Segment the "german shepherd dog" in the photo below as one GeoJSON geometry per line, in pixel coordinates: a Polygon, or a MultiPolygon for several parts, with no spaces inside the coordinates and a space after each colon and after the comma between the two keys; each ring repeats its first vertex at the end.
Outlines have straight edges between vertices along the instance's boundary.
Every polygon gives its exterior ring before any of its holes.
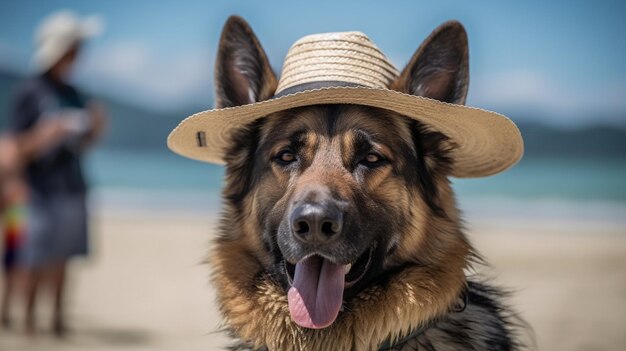
{"type": "MultiPolygon", "coordinates": [[[[452,163],[451,152],[456,146],[446,136],[417,121],[386,110],[354,105],[314,105],[271,114],[233,133],[226,154],[226,178],[223,193],[224,206],[218,238],[214,241],[209,261],[225,328],[235,340],[231,350],[519,350],[518,319],[502,302],[501,291],[468,275],[474,265],[482,262],[465,236],[449,178],[452,163]]],[[[468,51],[466,31],[459,22],[447,22],[435,30],[424,42],[389,88],[408,94],[423,96],[451,103],[464,104],[468,88],[468,51]]],[[[231,17],[223,28],[216,65],[216,99],[219,109],[271,99],[278,82],[264,51],[249,25],[240,17],[231,17]]]]}

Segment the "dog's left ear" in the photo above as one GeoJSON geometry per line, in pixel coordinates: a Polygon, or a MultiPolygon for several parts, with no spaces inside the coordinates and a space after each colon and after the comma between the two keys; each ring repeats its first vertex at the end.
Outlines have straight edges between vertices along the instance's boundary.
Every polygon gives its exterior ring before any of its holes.
{"type": "MultiPolygon", "coordinates": [[[[426,97],[449,103],[464,104],[467,94],[469,81],[468,58],[468,45],[466,31],[460,23],[455,21],[450,21],[441,25],[433,31],[417,50],[403,71],[389,87],[394,90],[413,95],[426,97]]],[[[449,175],[453,161],[451,152],[456,146],[443,133],[429,129],[427,125],[411,120],[410,125],[416,149],[416,169],[417,175],[424,199],[432,210],[434,214],[442,216],[446,215],[442,205],[439,201],[437,183],[449,175]]]]}
{"type": "Polygon", "coordinates": [[[448,21],[436,28],[417,50],[398,78],[390,85],[391,89],[413,95],[422,96],[450,103],[465,104],[469,82],[468,55],[468,43],[466,31],[458,21],[448,21]]]}
{"type": "Polygon", "coordinates": [[[217,108],[231,107],[248,104],[268,99],[274,94],[277,86],[276,76],[271,67],[268,59],[259,41],[249,25],[242,17],[232,16],[225,23],[220,40],[215,69],[216,103],[217,108]]]}

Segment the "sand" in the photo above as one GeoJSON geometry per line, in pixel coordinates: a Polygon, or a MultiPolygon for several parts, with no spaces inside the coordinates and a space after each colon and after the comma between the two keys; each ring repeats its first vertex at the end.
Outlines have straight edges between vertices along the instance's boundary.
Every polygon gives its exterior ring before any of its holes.
{"type": "MultiPolygon", "coordinates": [[[[203,262],[215,225],[213,216],[170,214],[137,211],[133,213],[99,214],[93,221],[93,253],[88,260],[72,262],[68,302],[68,320],[73,332],[66,340],[58,341],[49,335],[48,300],[43,300],[39,307],[41,335],[33,339],[25,339],[17,326],[14,331],[0,331],[0,350],[34,350],[59,351],[87,350],[214,350],[228,342],[217,332],[219,317],[213,302],[214,293],[208,281],[209,269],[203,262]]],[[[626,229],[619,226],[584,226],[562,223],[521,225],[510,222],[486,222],[469,224],[470,236],[474,244],[492,265],[484,271],[500,284],[516,291],[510,302],[534,329],[538,346],[542,350],[624,350],[626,344],[626,229]]]]}

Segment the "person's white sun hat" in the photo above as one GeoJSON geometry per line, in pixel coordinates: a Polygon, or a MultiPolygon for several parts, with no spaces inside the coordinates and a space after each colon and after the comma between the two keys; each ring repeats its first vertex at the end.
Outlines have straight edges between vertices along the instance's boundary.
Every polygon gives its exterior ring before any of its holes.
{"type": "Polygon", "coordinates": [[[101,34],[104,29],[104,21],[100,16],[96,15],[87,16],[82,18],[72,11],[68,10],[62,10],[53,13],[44,18],[37,27],[34,37],[35,51],[32,61],[34,68],[37,73],[42,73],[47,71],[51,68],[77,43],[101,34]]]}
{"type": "Polygon", "coordinates": [[[321,104],[351,104],[371,106],[390,110],[419,121],[449,137],[457,146],[453,151],[452,175],[456,177],[478,177],[492,175],[508,169],[519,161],[523,153],[523,142],[520,132],[513,122],[503,115],[482,109],[447,103],[395,91],[387,88],[399,73],[387,58],[365,34],[358,32],[342,32],[311,35],[298,40],[288,51],[275,95],[271,99],[241,106],[203,111],[186,118],[170,133],[167,143],[171,150],[186,157],[207,162],[223,164],[223,156],[233,131],[272,113],[297,107],[321,104]]]}

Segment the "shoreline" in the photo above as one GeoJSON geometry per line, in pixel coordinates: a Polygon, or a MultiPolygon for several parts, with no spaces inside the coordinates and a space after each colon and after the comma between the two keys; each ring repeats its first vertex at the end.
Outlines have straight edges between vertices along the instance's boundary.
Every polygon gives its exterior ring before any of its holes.
{"type": "MultiPolygon", "coordinates": [[[[551,228],[555,229],[592,230],[596,229],[616,231],[623,230],[626,235],[626,202],[607,200],[588,200],[555,198],[551,197],[541,198],[527,198],[500,196],[477,196],[457,196],[458,203],[464,222],[481,226],[491,224],[503,227],[522,227],[529,230],[551,228]]],[[[115,188],[95,188],[90,195],[90,204],[94,213],[99,215],[132,216],[136,213],[148,215],[156,213],[167,215],[196,216],[219,215],[221,208],[221,198],[218,190],[204,189],[170,189],[166,190],[115,188]]]]}

